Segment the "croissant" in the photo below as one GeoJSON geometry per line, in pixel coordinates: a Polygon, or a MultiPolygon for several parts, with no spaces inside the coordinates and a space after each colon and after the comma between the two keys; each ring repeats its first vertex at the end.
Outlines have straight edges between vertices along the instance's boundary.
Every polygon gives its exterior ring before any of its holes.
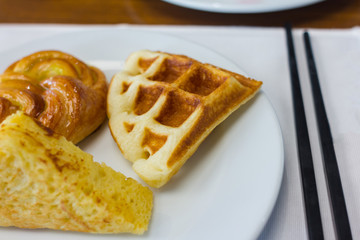
{"type": "Polygon", "coordinates": [[[0,123],[9,115],[19,110],[21,110],[55,132],[66,137],[70,141],[77,143],[94,131],[104,120],[106,116],[106,101],[107,87],[105,75],[98,69],[88,65],[76,58],[66,53],[58,51],[40,51],[23,58],[9,66],[0,77],[0,123]]]}

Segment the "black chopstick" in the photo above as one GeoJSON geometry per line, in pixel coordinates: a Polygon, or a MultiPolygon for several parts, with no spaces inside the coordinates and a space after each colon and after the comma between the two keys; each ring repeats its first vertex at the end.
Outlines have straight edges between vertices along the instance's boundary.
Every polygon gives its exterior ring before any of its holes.
{"type": "Polygon", "coordinates": [[[291,78],[292,92],[294,111],[295,123],[297,138],[298,154],[301,173],[306,216],[308,233],[309,240],[320,239],[324,239],[319,203],[314,170],[313,161],[310,144],[309,136],[304,107],[300,84],[298,71],[293,40],[291,27],[288,23],[285,27],[288,51],[289,62],[291,78]]]}
{"type": "Polygon", "coordinates": [[[323,158],[328,188],[329,190],[333,215],[334,219],[337,237],[338,239],[351,240],[352,238],[351,231],[342,185],[335,152],[333,142],[331,131],[325,108],[316,67],[311,45],[309,33],[305,31],[304,35],[305,47],[307,60],[311,83],[317,122],[319,132],[323,158]]]}

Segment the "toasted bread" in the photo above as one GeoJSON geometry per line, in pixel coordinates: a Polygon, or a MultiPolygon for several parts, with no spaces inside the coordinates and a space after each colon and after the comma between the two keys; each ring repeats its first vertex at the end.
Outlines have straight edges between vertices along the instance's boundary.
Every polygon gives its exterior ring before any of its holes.
{"type": "Polygon", "coordinates": [[[97,233],[117,233],[124,232],[141,234],[146,231],[150,220],[153,202],[153,196],[151,191],[134,180],[125,176],[102,163],[94,162],[91,155],[83,151],[63,137],[44,127],[32,118],[19,111],[4,120],[0,127],[0,226],[14,226],[22,228],[45,228],[74,231],[97,233]]]}

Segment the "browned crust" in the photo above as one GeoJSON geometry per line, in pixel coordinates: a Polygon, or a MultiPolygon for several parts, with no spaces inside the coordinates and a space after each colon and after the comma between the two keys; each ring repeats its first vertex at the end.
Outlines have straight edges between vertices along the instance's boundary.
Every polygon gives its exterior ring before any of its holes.
{"type": "Polygon", "coordinates": [[[170,168],[175,164],[180,161],[184,161],[183,157],[200,139],[203,140],[197,144],[199,144],[206,138],[208,134],[210,134],[213,129],[229,116],[232,112],[236,110],[256,93],[254,90],[251,95],[247,96],[247,99],[244,99],[243,97],[236,99],[226,111],[222,109],[214,112],[211,106],[205,106],[201,118],[199,118],[194,126],[195,126],[181,141],[173,152],[166,165],[170,168]]]}
{"type": "Polygon", "coordinates": [[[106,119],[106,103],[107,85],[105,76],[98,68],[88,66],[78,59],[68,54],[58,51],[40,51],[25,57],[10,65],[0,77],[0,118],[1,122],[4,118],[17,110],[22,110],[27,114],[40,121],[43,125],[64,136],[69,140],[76,143],[82,140],[97,128],[106,119]],[[60,68],[65,71],[64,75],[57,74],[60,68]],[[52,64],[56,61],[55,68],[52,64]]]}
{"type": "MultiPolygon", "coordinates": [[[[135,106],[142,105],[147,109],[137,114],[139,111],[134,114],[141,115],[153,107],[159,97],[159,94],[150,94],[152,98],[148,101],[138,101],[141,97],[146,98],[143,93],[145,88],[149,91],[153,88],[162,88],[161,95],[166,98],[154,118],[158,123],[171,128],[180,128],[185,121],[191,129],[187,128],[185,133],[173,149],[166,148],[166,154],[171,151],[169,159],[160,159],[162,161],[166,160],[166,166],[162,166],[165,170],[158,170],[162,173],[149,177],[141,171],[137,173],[150,185],[156,187],[160,187],[168,181],[181,167],[196,150],[201,143],[210,133],[213,129],[230,115],[234,111],[253,97],[260,88],[263,82],[261,82],[210,64],[204,64],[187,56],[158,52],[166,55],[161,63],[157,62],[161,66],[150,75],[146,75],[147,80],[154,81],[154,84],[148,84],[140,85],[140,91],[138,91],[135,106]],[[197,114],[198,118],[193,123],[186,122],[192,114],[197,114]]],[[[142,57],[138,54],[134,60],[140,65],[146,65],[146,70],[153,63],[155,58],[151,56],[148,62],[146,57],[142,57]]],[[[122,152],[126,149],[126,143],[122,151],[120,143],[109,126],[114,139],[122,152]]],[[[144,73],[143,69],[139,71],[134,69],[130,72],[138,72],[130,76],[144,73]]],[[[160,151],[161,146],[157,146],[155,150],[150,152],[150,159],[153,154],[152,152],[160,151]]],[[[136,162],[136,156],[129,161],[136,162]]],[[[163,146],[163,140],[158,144],[163,146]]],[[[108,116],[111,117],[110,114],[108,108],[108,116]]],[[[111,84],[115,81],[113,77],[111,84]]],[[[156,157],[161,158],[161,154],[156,157]]]]}
{"type": "MultiPolygon", "coordinates": [[[[238,92],[232,95],[227,94],[229,97],[225,99],[221,99],[214,102],[209,106],[203,106],[202,116],[197,121],[194,125],[194,127],[181,141],[173,152],[167,163],[167,167],[171,168],[180,161],[184,162],[188,159],[183,159],[186,154],[191,150],[195,151],[197,147],[217,125],[227,118],[230,114],[248,101],[260,89],[262,82],[244,76],[215,66],[210,64],[203,64],[206,66],[214,68],[226,73],[237,80],[242,85],[248,88],[245,93],[239,94],[238,92]],[[215,110],[214,110],[213,106],[217,106],[215,110]],[[194,150],[195,143],[197,145],[194,150]]],[[[189,62],[194,62],[201,63],[184,55],[178,55],[170,54],[170,55],[188,59],[189,62]]],[[[174,175],[178,169],[173,172],[174,175]]]]}

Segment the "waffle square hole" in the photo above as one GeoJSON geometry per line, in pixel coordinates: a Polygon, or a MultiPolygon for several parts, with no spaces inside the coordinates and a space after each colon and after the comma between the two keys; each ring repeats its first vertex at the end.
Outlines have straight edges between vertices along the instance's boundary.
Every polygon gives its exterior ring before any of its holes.
{"type": "Polygon", "coordinates": [[[168,93],[166,102],[162,108],[159,114],[155,119],[155,120],[164,125],[172,127],[179,127],[195,110],[200,103],[199,99],[193,96],[186,96],[182,95],[179,91],[172,91],[168,93]]]}
{"type": "Polygon", "coordinates": [[[131,84],[132,83],[123,82],[122,85],[122,89],[121,94],[123,94],[127,91],[131,84]]]}
{"type": "Polygon", "coordinates": [[[137,115],[141,115],[145,113],[150,110],[160,96],[164,89],[163,87],[159,86],[139,86],[139,87],[135,103],[134,113],[137,115]]]}
{"type": "Polygon", "coordinates": [[[172,58],[166,58],[162,63],[159,70],[152,76],[151,75],[150,80],[157,81],[165,82],[167,83],[171,83],[175,81],[181,76],[191,67],[192,63],[191,61],[185,60],[181,61],[180,59],[172,58]]]}
{"type": "Polygon", "coordinates": [[[204,96],[206,96],[210,94],[224,82],[225,82],[228,77],[223,75],[214,74],[210,69],[202,67],[198,67],[189,78],[181,84],[178,87],[188,92],[204,96]]]}
{"type": "Polygon", "coordinates": [[[154,57],[156,58],[149,58],[151,59],[147,58],[146,59],[144,58],[140,58],[138,61],[138,65],[141,70],[141,73],[145,72],[152,64],[158,57],[154,57]]]}
{"type": "Polygon", "coordinates": [[[128,132],[126,133],[130,133],[133,129],[135,126],[135,124],[127,123],[129,122],[125,122],[123,123],[125,130],[128,132]]]}
{"type": "Polygon", "coordinates": [[[167,141],[167,137],[166,135],[162,135],[152,132],[150,129],[146,128],[145,127],[144,137],[142,143],[142,147],[143,147],[152,155],[156,153],[166,142],[167,141]]]}

